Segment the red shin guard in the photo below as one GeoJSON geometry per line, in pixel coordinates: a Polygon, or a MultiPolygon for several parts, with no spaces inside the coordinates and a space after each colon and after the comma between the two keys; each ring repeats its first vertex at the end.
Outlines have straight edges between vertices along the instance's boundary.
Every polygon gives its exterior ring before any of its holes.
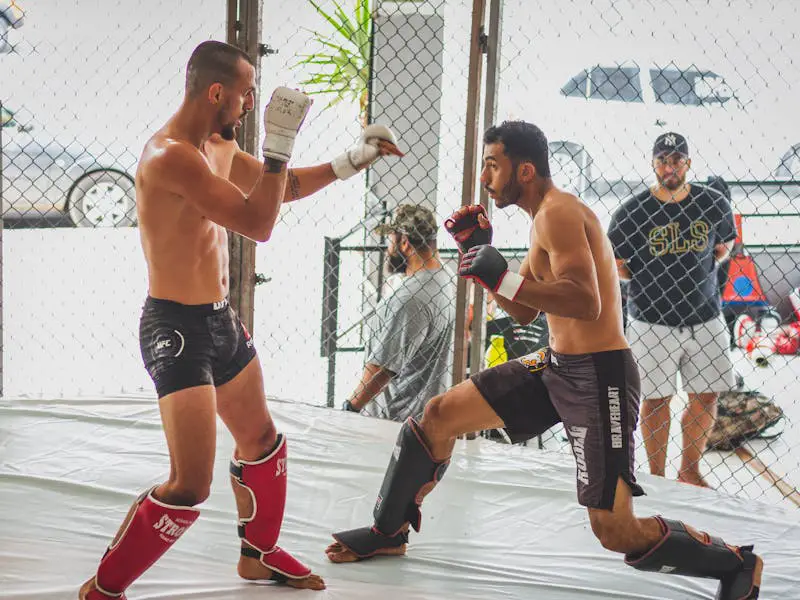
{"type": "Polygon", "coordinates": [[[239,535],[243,542],[242,555],[257,559],[264,565],[273,571],[273,579],[282,580],[286,578],[301,579],[311,574],[310,569],[276,545],[282,523],[285,505],[287,484],[287,451],[285,437],[280,433],[275,448],[264,458],[254,461],[245,461],[234,457],[229,468],[235,484],[249,493],[252,511],[248,516],[242,516],[242,506],[239,507],[239,535]]]}
{"type": "MultiPolygon", "coordinates": [[[[130,518],[104,555],[98,567],[95,584],[101,595],[97,598],[124,598],[123,591],[168,550],[172,545],[199,516],[199,510],[194,508],[170,505],[157,500],[153,495],[153,490],[149,490],[138,499],[130,518]]],[[[87,597],[92,600],[92,594],[87,597]]]]}

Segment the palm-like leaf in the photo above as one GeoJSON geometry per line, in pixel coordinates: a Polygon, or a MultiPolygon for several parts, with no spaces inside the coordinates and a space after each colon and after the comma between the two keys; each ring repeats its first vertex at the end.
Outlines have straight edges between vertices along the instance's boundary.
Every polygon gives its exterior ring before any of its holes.
{"type": "Polygon", "coordinates": [[[370,0],[355,0],[354,14],[348,15],[337,0],[333,0],[333,11],[326,11],[317,0],[307,0],[332,28],[332,32],[328,36],[316,31],[310,31],[314,40],[321,46],[321,50],[315,54],[302,55],[300,60],[295,66],[314,67],[301,84],[308,94],[333,95],[326,108],[346,99],[359,102],[362,114],[366,107],[366,97],[369,81],[369,71],[372,29],[372,19],[370,0]]]}

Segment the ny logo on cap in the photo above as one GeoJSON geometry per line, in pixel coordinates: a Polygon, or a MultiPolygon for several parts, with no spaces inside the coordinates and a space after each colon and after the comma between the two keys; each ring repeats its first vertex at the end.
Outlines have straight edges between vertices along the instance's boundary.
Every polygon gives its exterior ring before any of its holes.
{"type": "Polygon", "coordinates": [[[673,147],[677,145],[677,141],[675,135],[673,134],[668,134],[664,136],[663,142],[664,144],[669,146],[673,146],[673,147]]]}

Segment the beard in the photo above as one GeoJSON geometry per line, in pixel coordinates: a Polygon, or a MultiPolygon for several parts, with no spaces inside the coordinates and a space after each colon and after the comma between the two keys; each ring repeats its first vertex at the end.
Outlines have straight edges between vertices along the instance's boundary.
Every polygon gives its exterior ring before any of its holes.
{"type": "Polygon", "coordinates": [[[400,273],[403,274],[407,271],[407,260],[405,256],[398,251],[396,254],[387,254],[386,268],[388,275],[392,275],[400,273]]]}
{"type": "Polygon", "coordinates": [[[223,139],[227,141],[233,141],[235,138],[235,125],[223,125],[221,129],[220,134],[223,139]]]}
{"type": "Polygon", "coordinates": [[[231,122],[226,122],[230,117],[226,115],[224,110],[221,110],[218,114],[218,121],[220,128],[220,136],[227,141],[232,141],[235,139],[237,131],[237,121],[245,119],[246,111],[242,113],[239,117],[231,122]]]}
{"type": "Polygon", "coordinates": [[[657,180],[660,185],[665,188],[673,192],[681,188],[684,184],[686,180],[686,176],[681,176],[674,174],[666,177],[657,176],[657,180]]]}
{"type": "MultiPolygon", "coordinates": [[[[522,191],[516,176],[516,168],[510,179],[503,188],[500,193],[495,198],[495,203],[496,207],[501,209],[517,203],[521,197],[522,191]]],[[[494,193],[493,189],[487,186],[484,186],[487,191],[494,193]]]]}

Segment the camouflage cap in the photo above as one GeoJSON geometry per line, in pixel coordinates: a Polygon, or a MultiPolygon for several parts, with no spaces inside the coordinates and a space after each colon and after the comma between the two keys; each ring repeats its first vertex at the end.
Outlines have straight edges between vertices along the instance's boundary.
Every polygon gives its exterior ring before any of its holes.
{"type": "Polygon", "coordinates": [[[380,234],[398,233],[407,235],[410,242],[429,242],[436,239],[438,226],[434,214],[428,209],[422,206],[410,204],[403,204],[398,206],[391,221],[380,225],[374,231],[380,234]]]}

